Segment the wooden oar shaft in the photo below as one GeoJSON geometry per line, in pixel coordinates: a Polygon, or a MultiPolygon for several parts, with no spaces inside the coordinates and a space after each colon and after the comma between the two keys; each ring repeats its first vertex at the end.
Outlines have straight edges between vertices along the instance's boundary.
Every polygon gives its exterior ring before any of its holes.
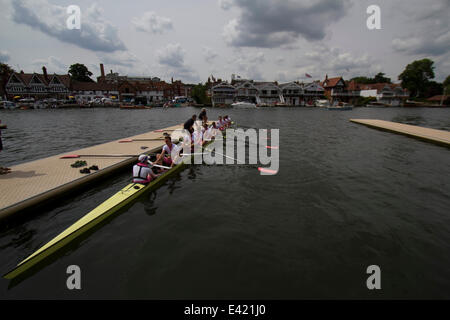
{"type": "Polygon", "coordinates": [[[129,139],[132,141],[163,141],[166,139],[162,138],[156,138],[158,139],[154,138],[156,139],[129,139]]]}
{"type": "MultiPolygon", "coordinates": [[[[140,156],[135,154],[131,155],[113,155],[109,154],[111,155],[69,155],[60,157],[60,159],[67,159],[86,158],[90,157],[105,158],[123,158],[136,157],[140,156]]],[[[149,153],[151,154],[146,154],[149,155],[158,155],[155,153],[149,153]]]]}
{"type": "Polygon", "coordinates": [[[169,167],[155,164],[150,161],[148,161],[149,164],[155,167],[166,169],[170,170],[171,168],[169,167]]]}
{"type": "MultiPolygon", "coordinates": [[[[164,138],[160,138],[156,139],[127,139],[119,140],[119,143],[126,143],[137,142],[154,141],[163,141],[166,139],[164,138]]],[[[173,141],[176,142],[176,140],[173,141]]]]}
{"type": "Polygon", "coordinates": [[[246,163],[234,158],[220,153],[214,150],[212,150],[205,148],[206,151],[213,152],[219,155],[235,161],[238,162],[240,162],[244,164],[246,163]]]}

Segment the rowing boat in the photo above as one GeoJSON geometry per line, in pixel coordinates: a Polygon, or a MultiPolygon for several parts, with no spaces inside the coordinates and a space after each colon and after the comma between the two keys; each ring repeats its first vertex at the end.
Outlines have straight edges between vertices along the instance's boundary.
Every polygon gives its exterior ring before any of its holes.
{"type": "Polygon", "coordinates": [[[164,173],[156,179],[147,185],[136,183],[131,183],[94,209],[39,249],[17,265],[14,269],[2,276],[7,279],[13,279],[23,274],[71,242],[71,241],[85,233],[101,222],[132,202],[147,191],[156,189],[170,177],[179,172],[186,166],[186,162],[182,162],[168,171],[164,173]]]}

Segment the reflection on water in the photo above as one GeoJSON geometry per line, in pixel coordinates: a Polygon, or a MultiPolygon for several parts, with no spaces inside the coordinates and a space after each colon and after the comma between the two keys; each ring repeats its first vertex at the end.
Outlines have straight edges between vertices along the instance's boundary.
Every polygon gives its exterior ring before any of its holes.
{"type": "MultiPolygon", "coordinates": [[[[7,281],[0,280],[0,297],[13,298],[274,298],[375,298],[365,287],[367,266],[374,264],[381,266],[383,289],[376,298],[449,298],[450,288],[450,171],[448,149],[406,137],[350,123],[349,118],[372,118],[437,128],[449,128],[450,111],[443,109],[381,109],[357,108],[348,112],[331,112],[315,109],[270,108],[258,110],[225,110],[241,127],[280,128],[280,170],[278,176],[260,177],[256,166],[191,166],[165,183],[155,192],[147,194],[32,276],[9,290],[7,281]],[[79,264],[83,273],[83,291],[75,293],[65,290],[65,268],[71,264],[79,264]]],[[[5,151],[0,161],[8,165],[132,135],[183,122],[199,109],[184,108],[175,110],[146,110],[125,112],[121,110],[39,110],[31,112],[0,112],[1,120],[14,130],[4,132],[5,151]]],[[[2,230],[0,236],[0,273],[6,272],[18,262],[131,181],[130,172],[123,172],[36,215],[20,224],[2,230]]],[[[219,109],[209,110],[211,118],[226,112],[219,109]]]]}
{"type": "Polygon", "coordinates": [[[406,124],[419,126],[423,126],[426,122],[426,120],[421,116],[417,116],[405,115],[403,116],[399,116],[393,117],[391,121],[406,124]]]}

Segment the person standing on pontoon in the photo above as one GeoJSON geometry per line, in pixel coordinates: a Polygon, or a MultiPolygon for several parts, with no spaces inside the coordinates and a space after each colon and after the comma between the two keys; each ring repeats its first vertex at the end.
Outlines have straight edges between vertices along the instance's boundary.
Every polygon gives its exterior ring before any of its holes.
{"type": "Polygon", "coordinates": [[[192,117],[185,122],[183,128],[189,131],[190,131],[190,127],[191,129],[194,125],[196,121],[197,117],[198,116],[194,115],[192,117]]]}
{"type": "Polygon", "coordinates": [[[198,119],[203,122],[202,123],[202,124],[206,124],[208,120],[207,113],[205,108],[204,107],[199,115],[198,119]]]}

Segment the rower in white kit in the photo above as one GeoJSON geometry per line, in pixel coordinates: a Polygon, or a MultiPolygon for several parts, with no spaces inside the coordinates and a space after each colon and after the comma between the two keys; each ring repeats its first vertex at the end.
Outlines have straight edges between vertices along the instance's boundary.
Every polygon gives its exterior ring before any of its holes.
{"type": "Polygon", "coordinates": [[[199,130],[195,130],[192,136],[193,136],[193,143],[194,145],[198,145],[202,146],[204,142],[203,139],[203,133],[202,129],[197,129],[199,130]]]}
{"type": "Polygon", "coordinates": [[[173,155],[178,155],[181,150],[178,146],[173,143],[171,137],[166,135],[165,140],[165,144],[162,149],[161,153],[157,156],[157,160],[155,162],[156,164],[171,167],[175,164],[174,163],[173,158],[172,160],[173,155]]]}
{"type": "Polygon", "coordinates": [[[147,155],[143,154],[144,155],[140,155],[138,159],[138,163],[133,167],[133,183],[146,184],[147,184],[156,179],[159,175],[160,174],[155,174],[152,169],[148,164],[149,158],[147,155]]]}

